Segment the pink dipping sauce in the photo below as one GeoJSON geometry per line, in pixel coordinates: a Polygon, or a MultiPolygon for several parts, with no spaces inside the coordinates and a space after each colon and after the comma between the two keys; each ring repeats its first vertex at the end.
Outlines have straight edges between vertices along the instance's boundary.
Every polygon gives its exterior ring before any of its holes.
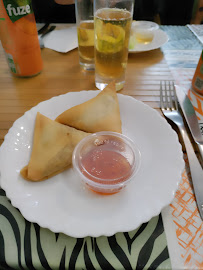
{"type": "Polygon", "coordinates": [[[119,133],[111,132],[100,132],[92,134],[83,139],[76,147],[73,154],[73,165],[75,169],[83,180],[87,187],[96,192],[104,195],[109,195],[118,192],[125,187],[127,183],[131,180],[138,168],[140,163],[140,152],[131,140],[125,136],[119,133]]]}

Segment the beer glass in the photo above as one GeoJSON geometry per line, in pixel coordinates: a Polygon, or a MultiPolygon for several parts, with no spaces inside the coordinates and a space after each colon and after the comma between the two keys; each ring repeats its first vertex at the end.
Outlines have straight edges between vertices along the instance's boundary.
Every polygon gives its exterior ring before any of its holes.
{"type": "Polygon", "coordinates": [[[76,18],[77,29],[78,39],[78,45],[79,59],[80,65],[83,69],[87,70],[91,70],[94,69],[94,31],[93,10],[93,1],[91,0],[76,0],[75,2],[76,18]]]}
{"type": "Polygon", "coordinates": [[[133,14],[134,0],[94,0],[94,21],[95,43],[95,84],[98,89],[103,90],[107,84],[114,80],[116,84],[116,90],[118,91],[122,89],[124,85],[125,81],[125,75],[128,58],[128,48],[133,14]]]}

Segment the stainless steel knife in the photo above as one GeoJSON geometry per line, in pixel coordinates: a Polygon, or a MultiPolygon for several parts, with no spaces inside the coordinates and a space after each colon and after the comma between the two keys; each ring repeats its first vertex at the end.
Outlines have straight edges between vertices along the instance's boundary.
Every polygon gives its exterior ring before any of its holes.
{"type": "Polygon", "coordinates": [[[193,106],[190,100],[184,91],[178,86],[176,86],[176,94],[181,108],[189,128],[194,140],[197,144],[203,162],[203,137],[200,131],[200,127],[199,126],[197,117],[193,106]]]}

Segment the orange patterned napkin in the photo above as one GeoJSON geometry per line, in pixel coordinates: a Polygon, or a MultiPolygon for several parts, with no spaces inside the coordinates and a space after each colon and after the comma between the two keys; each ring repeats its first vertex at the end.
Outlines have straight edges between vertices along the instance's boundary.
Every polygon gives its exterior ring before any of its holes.
{"type": "MultiPolygon", "coordinates": [[[[187,155],[184,156],[186,166],[180,183],[174,199],[167,210],[167,214],[163,215],[163,219],[165,226],[173,226],[176,235],[172,237],[171,233],[167,233],[168,230],[166,230],[169,252],[173,252],[177,260],[172,261],[172,266],[181,268],[194,270],[199,269],[203,269],[203,222],[200,218],[196,203],[195,196],[193,192],[191,179],[188,160],[187,159],[187,155]],[[175,252],[173,250],[176,245],[175,252]]],[[[195,69],[172,68],[171,72],[175,80],[175,84],[183,87],[191,101],[196,112],[201,132],[203,136],[203,97],[191,90],[191,83],[195,69]]],[[[175,257],[170,255],[170,258],[175,257]]]]}
{"type": "Polygon", "coordinates": [[[186,169],[183,173],[181,182],[180,182],[178,190],[173,201],[170,205],[172,218],[173,222],[175,225],[176,236],[178,241],[181,258],[183,262],[185,269],[203,269],[203,223],[201,219],[197,208],[194,194],[192,189],[192,185],[187,157],[185,154],[186,169]]]}

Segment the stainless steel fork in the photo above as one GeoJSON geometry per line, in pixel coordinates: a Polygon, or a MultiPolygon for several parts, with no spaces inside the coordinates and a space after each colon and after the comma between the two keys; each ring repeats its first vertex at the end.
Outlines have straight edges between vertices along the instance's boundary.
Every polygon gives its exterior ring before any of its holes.
{"type": "Polygon", "coordinates": [[[187,154],[189,162],[190,169],[193,186],[195,196],[201,219],[203,220],[203,171],[201,166],[195,153],[192,145],[188,136],[183,120],[182,116],[179,111],[178,108],[178,104],[175,89],[174,82],[169,81],[165,81],[160,83],[160,106],[164,116],[174,122],[178,128],[183,139],[187,154]]]}

